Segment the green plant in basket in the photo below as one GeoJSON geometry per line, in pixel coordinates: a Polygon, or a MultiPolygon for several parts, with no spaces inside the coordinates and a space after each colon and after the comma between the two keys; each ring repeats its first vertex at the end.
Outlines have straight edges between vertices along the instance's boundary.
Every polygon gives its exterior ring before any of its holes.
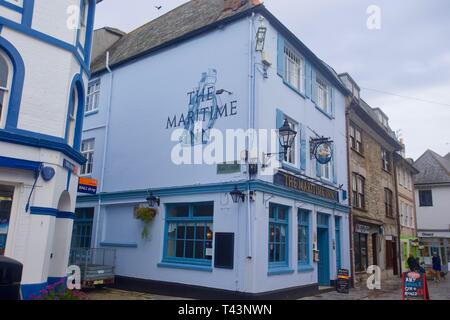
{"type": "Polygon", "coordinates": [[[153,220],[157,214],[157,210],[153,208],[149,208],[144,207],[140,208],[137,208],[135,214],[137,219],[143,222],[144,226],[141,235],[143,239],[147,239],[149,235],[149,225],[153,220]]]}

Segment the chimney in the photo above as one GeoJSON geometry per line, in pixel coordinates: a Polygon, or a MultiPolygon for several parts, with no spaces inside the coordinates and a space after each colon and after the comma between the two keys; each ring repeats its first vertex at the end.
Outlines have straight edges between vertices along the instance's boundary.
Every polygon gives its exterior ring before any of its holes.
{"type": "Polygon", "coordinates": [[[239,9],[248,3],[249,3],[254,6],[261,4],[260,0],[224,0],[224,11],[226,11],[230,10],[235,11],[239,9]]]}

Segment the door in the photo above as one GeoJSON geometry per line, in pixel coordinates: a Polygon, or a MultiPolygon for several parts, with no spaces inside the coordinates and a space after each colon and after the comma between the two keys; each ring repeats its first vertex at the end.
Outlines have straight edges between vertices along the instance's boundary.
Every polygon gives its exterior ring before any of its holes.
{"type": "Polygon", "coordinates": [[[341,225],[341,219],[340,217],[336,217],[335,220],[335,229],[336,249],[336,265],[337,269],[341,269],[342,264],[341,251],[341,231],[340,233],[341,225]]]}
{"type": "Polygon", "coordinates": [[[91,249],[91,243],[93,227],[94,208],[81,208],[76,210],[76,218],[74,221],[72,237],[71,248],[74,249],[81,249],[79,248],[87,249],[91,249]]]}
{"type": "Polygon", "coordinates": [[[378,265],[378,240],[376,232],[375,234],[372,234],[372,245],[373,265],[378,265]]]}
{"type": "Polygon", "coordinates": [[[318,238],[319,261],[318,264],[318,281],[319,285],[326,286],[330,286],[329,255],[329,242],[328,229],[319,227],[317,232],[318,238]]]}
{"type": "Polygon", "coordinates": [[[14,191],[14,188],[8,186],[0,185],[0,256],[5,254],[8,234],[11,215],[11,211],[14,191]]]}

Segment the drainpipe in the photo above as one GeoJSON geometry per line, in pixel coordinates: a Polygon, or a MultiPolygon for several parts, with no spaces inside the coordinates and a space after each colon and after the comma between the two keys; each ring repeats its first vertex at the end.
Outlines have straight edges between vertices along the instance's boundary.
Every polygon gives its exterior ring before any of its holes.
{"type": "MultiPolygon", "coordinates": [[[[255,13],[253,12],[250,18],[249,31],[249,42],[250,46],[249,51],[249,58],[250,62],[249,69],[249,75],[250,79],[249,84],[249,97],[248,120],[248,130],[254,128],[254,123],[253,116],[254,118],[255,98],[255,67],[254,54],[253,50],[254,44],[253,34],[255,13]]],[[[247,157],[246,161],[248,178],[248,183],[247,190],[248,194],[247,209],[248,212],[247,217],[247,258],[252,260],[253,252],[253,237],[252,210],[250,198],[250,182],[252,178],[249,171],[249,151],[251,145],[249,139],[247,142],[247,157]]]]}
{"type": "Polygon", "coordinates": [[[113,83],[113,72],[110,66],[110,51],[106,51],[106,57],[105,66],[110,75],[110,90],[108,100],[106,120],[105,127],[105,131],[103,151],[103,160],[100,181],[100,186],[98,204],[98,210],[99,210],[97,218],[95,230],[96,237],[96,241],[99,245],[99,238],[98,240],[100,225],[100,221],[102,206],[101,194],[104,192],[104,183],[106,163],[107,148],[108,142],[109,131],[109,127],[111,108],[112,101],[113,83]]]}
{"type": "Polygon", "coordinates": [[[348,189],[349,213],[349,233],[350,255],[351,279],[351,285],[354,289],[355,283],[354,257],[353,231],[353,219],[352,208],[353,198],[351,180],[352,182],[352,176],[350,160],[350,155],[351,153],[349,143],[349,128],[350,120],[349,122],[351,102],[349,102],[349,106],[346,109],[346,139],[347,161],[348,183],[348,189]]]}
{"type": "MultiPolygon", "coordinates": [[[[395,159],[394,160],[394,165],[393,163],[394,170],[394,174],[393,172],[394,177],[395,191],[396,206],[397,222],[397,230],[398,234],[397,241],[398,251],[397,249],[398,261],[399,267],[398,268],[399,276],[402,277],[402,264],[401,243],[400,239],[401,235],[400,215],[399,206],[398,187],[397,170],[397,161],[395,156],[391,158],[395,159]]],[[[394,153],[395,155],[395,150],[394,153]]]]}

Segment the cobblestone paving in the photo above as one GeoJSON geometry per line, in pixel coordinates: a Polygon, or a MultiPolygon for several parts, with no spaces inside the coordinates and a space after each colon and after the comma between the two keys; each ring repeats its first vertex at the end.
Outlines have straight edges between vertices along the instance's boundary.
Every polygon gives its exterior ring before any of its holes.
{"type": "MultiPolygon", "coordinates": [[[[351,289],[349,294],[342,294],[335,292],[331,292],[301,299],[302,300],[402,300],[401,279],[389,279],[382,282],[381,290],[369,290],[365,287],[351,289]]],[[[446,279],[439,283],[429,282],[430,300],[450,300],[450,279],[446,279]]]]}
{"type": "MultiPolygon", "coordinates": [[[[313,296],[301,299],[299,300],[401,300],[401,279],[391,279],[382,281],[382,290],[369,290],[364,287],[362,287],[351,289],[349,294],[341,294],[334,291],[313,296]]],[[[190,300],[181,298],[134,292],[106,288],[104,289],[99,289],[86,292],[90,300],[190,300]]],[[[448,278],[439,283],[430,282],[429,285],[430,296],[431,300],[450,300],[450,279],[448,278]]]]}

